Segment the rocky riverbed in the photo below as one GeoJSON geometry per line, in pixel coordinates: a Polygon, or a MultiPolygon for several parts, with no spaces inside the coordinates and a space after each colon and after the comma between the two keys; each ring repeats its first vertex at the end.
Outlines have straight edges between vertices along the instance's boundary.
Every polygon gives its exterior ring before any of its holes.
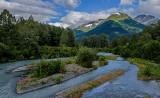
{"type": "MultiPolygon", "coordinates": [[[[56,77],[57,79],[59,76],[60,80],[58,80],[59,82],[63,82],[67,80],[71,79],[75,77],[88,72],[94,70],[94,68],[84,68],[76,64],[69,64],[65,66],[67,67],[66,68],[67,72],[65,73],[59,73],[46,77],[41,79],[31,78],[28,77],[18,81],[16,89],[16,92],[19,94],[21,94],[32,91],[43,88],[49,86],[58,84],[57,83],[57,81],[56,77]]],[[[13,70],[12,72],[23,71],[29,70],[33,68],[33,65],[26,65],[28,66],[24,66],[13,70]]],[[[98,62],[96,61],[92,63],[94,64],[92,65],[96,66],[97,63],[98,65],[98,62]]]]}

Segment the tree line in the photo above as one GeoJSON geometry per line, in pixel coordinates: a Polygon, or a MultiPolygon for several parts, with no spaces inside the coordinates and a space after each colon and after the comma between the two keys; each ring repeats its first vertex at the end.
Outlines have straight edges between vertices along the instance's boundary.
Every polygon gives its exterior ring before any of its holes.
{"type": "Polygon", "coordinates": [[[42,52],[41,46],[48,46],[57,47],[62,46],[71,47],[75,47],[76,44],[74,32],[72,29],[68,28],[65,29],[60,27],[57,27],[35,21],[32,15],[26,20],[22,17],[21,17],[18,19],[17,19],[7,10],[5,9],[1,12],[0,17],[0,62],[6,62],[10,60],[32,59],[39,58],[40,58],[40,49],[42,52]]]}
{"type": "MultiPolygon", "coordinates": [[[[140,58],[149,60],[153,60],[157,62],[158,64],[160,61],[160,21],[156,24],[152,24],[152,25],[147,27],[141,32],[140,33],[137,37],[136,34],[133,34],[130,40],[126,41],[128,40],[124,41],[124,42],[123,45],[118,45],[119,41],[115,39],[114,38],[111,44],[112,46],[112,52],[116,54],[118,54],[122,56],[128,58],[126,57],[140,58]]],[[[122,39],[124,40],[124,38],[122,39]]]]}
{"type": "Polygon", "coordinates": [[[134,33],[131,38],[129,38],[126,36],[124,36],[124,35],[117,39],[115,38],[113,38],[111,42],[108,40],[109,38],[108,36],[104,34],[98,35],[92,35],[88,37],[82,37],[81,44],[83,46],[89,47],[92,48],[102,48],[99,50],[103,51],[101,50],[108,52],[112,52],[112,53],[120,55],[120,56],[128,58],[128,57],[139,58],[150,60],[153,60],[157,62],[158,64],[160,61],[160,20],[157,24],[153,24],[147,27],[141,32],[138,34],[136,34],[134,33]]]}
{"type": "Polygon", "coordinates": [[[96,35],[92,35],[88,37],[82,37],[82,38],[81,42],[77,43],[76,44],[74,32],[72,29],[68,28],[64,29],[64,28],[52,26],[44,23],[39,23],[35,21],[32,15],[26,20],[22,17],[18,19],[17,19],[7,10],[5,9],[1,12],[0,17],[0,62],[5,62],[13,60],[33,59],[45,57],[48,58],[58,57],[71,56],[75,56],[77,52],[78,48],[75,47],[81,47],[100,48],[103,50],[107,49],[107,52],[111,52],[115,54],[118,54],[124,57],[133,57],[146,59],[150,60],[154,60],[159,63],[160,57],[160,22],[157,23],[147,27],[141,32],[140,31],[139,35],[135,34],[132,35],[131,39],[125,36],[121,36],[119,39],[113,38],[111,42],[110,43],[109,38],[110,37],[105,34],[96,35]]]}

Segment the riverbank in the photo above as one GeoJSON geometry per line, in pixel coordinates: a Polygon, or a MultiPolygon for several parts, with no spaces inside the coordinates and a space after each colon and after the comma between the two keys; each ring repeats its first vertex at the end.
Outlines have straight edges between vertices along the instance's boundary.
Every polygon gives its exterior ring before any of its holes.
{"type": "MultiPolygon", "coordinates": [[[[77,64],[75,64],[76,62],[76,57],[72,57],[74,58],[71,58],[63,60],[61,61],[65,64],[65,68],[66,72],[64,73],[65,72],[54,74],[53,75],[42,78],[33,78],[31,75],[33,74],[29,74],[27,75],[28,77],[18,81],[17,83],[16,92],[16,93],[21,94],[25,93],[39,89],[49,86],[59,84],[57,83],[63,82],[67,80],[71,79],[82,74],[86,73],[98,68],[100,66],[106,65],[109,63],[99,64],[101,62],[97,61],[94,61],[92,65],[94,66],[91,68],[85,68],[77,64]]],[[[11,71],[13,72],[26,71],[31,72],[32,69],[36,68],[36,66],[40,63],[33,63],[31,64],[30,64],[26,66],[20,67],[13,70],[11,71]]],[[[115,55],[108,55],[110,56],[105,56],[105,57],[104,61],[106,59],[108,62],[108,59],[115,59],[119,56],[115,55]]]]}
{"type": "MultiPolygon", "coordinates": [[[[124,59],[120,57],[116,60],[109,60],[109,61],[108,65],[100,67],[99,67],[95,70],[89,72],[68,80],[58,85],[52,86],[47,87],[33,91],[23,94],[19,94],[15,93],[16,87],[16,82],[21,79],[20,78],[21,74],[25,73],[26,72],[6,73],[13,69],[26,65],[33,63],[36,63],[42,61],[40,60],[34,60],[20,61],[12,63],[0,64],[0,75],[1,79],[0,84],[0,98],[45,98],[49,98],[53,97],[56,93],[72,87],[86,82],[100,77],[101,76],[116,70],[125,70],[125,74],[115,79],[109,81],[99,86],[87,91],[83,94],[83,97],[94,98],[100,97],[102,98],[106,98],[109,96],[114,98],[121,97],[125,98],[128,97],[144,97],[148,95],[150,95],[159,98],[160,96],[160,89],[159,81],[144,81],[138,80],[137,75],[139,68],[136,66],[130,63],[124,59]]],[[[48,61],[52,59],[46,59],[48,61]]]]}
{"type": "MultiPolygon", "coordinates": [[[[65,66],[66,72],[64,73],[60,73],[54,74],[50,76],[43,78],[32,78],[29,74],[28,77],[18,81],[17,83],[16,92],[16,93],[21,94],[25,93],[39,89],[49,86],[58,84],[59,83],[66,81],[75,77],[91,71],[95,69],[97,69],[98,66],[100,66],[98,62],[99,61],[94,61],[93,63],[93,67],[91,68],[85,68],[77,64],[75,64],[75,56],[74,58],[70,58],[62,61],[66,64],[65,66]]],[[[13,70],[12,72],[23,71],[29,70],[28,71],[36,67],[38,63],[33,63],[31,64],[30,64],[26,66],[21,67],[13,70]]]]}
{"type": "Polygon", "coordinates": [[[104,57],[109,60],[116,60],[118,56],[119,58],[119,55],[118,55],[108,55],[104,57]]]}
{"type": "Polygon", "coordinates": [[[80,75],[88,72],[93,70],[95,68],[84,68],[78,65],[74,64],[70,64],[66,65],[67,72],[63,74],[62,73],[58,73],[41,79],[31,78],[29,78],[29,77],[22,80],[19,80],[19,82],[17,84],[16,92],[19,94],[27,93],[28,92],[43,88],[48,86],[55,85],[62,82],[66,81],[80,75]]]}
{"type": "Polygon", "coordinates": [[[83,94],[85,91],[92,89],[108,81],[124,74],[126,72],[119,70],[115,71],[114,71],[110,73],[100,77],[100,78],[93,80],[87,82],[79,85],[77,86],[72,87],[62,91],[56,94],[55,93],[55,98],[67,98],[65,97],[70,98],[80,98],[83,94]]]}
{"type": "Polygon", "coordinates": [[[143,80],[160,80],[160,64],[157,64],[152,61],[148,60],[146,60],[138,58],[129,58],[126,60],[133,64],[137,65],[139,67],[138,78],[138,79],[143,80]]]}

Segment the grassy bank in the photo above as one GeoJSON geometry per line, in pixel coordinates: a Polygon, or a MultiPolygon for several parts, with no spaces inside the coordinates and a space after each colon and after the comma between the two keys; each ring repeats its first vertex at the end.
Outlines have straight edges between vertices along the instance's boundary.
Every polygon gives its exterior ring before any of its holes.
{"type": "Polygon", "coordinates": [[[160,79],[160,64],[157,64],[152,61],[148,60],[141,59],[137,58],[128,58],[127,61],[131,62],[133,64],[137,65],[139,67],[138,78],[142,80],[156,80],[160,79]]]}
{"type": "Polygon", "coordinates": [[[25,93],[28,92],[39,89],[49,86],[58,84],[65,81],[70,79],[87,72],[94,70],[94,68],[85,68],[74,63],[76,58],[70,58],[65,60],[59,61],[61,60],[51,61],[42,61],[38,63],[33,63],[32,65],[28,65],[28,69],[29,67],[31,70],[29,74],[29,77],[23,79],[18,81],[17,84],[16,92],[19,94],[25,93]]]}
{"type": "Polygon", "coordinates": [[[116,60],[118,56],[119,58],[119,55],[118,55],[108,55],[104,57],[109,60],[116,60]]]}
{"type": "Polygon", "coordinates": [[[109,80],[113,79],[124,74],[125,72],[120,70],[116,70],[118,71],[115,71],[100,77],[100,78],[93,80],[87,82],[79,85],[77,86],[75,86],[71,88],[67,89],[56,94],[56,98],[64,97],[71,98],[80,98],[83,94],[85,91],[92,89],[104,83],[109,80]]]}
{"type": "MultiPolygon", "coordinates": [[[[67,59],[60,61],[61,60],[53,61],[42,61],[37,63],[33,63],[25,67],[24,69],[31,69],[30,74],[29,72],[29,77],[26,78],[18,81],[16,90],[18,94],[20,94],[28,92],[35,90],[40,89],[44,87],[54,85],[65,81],[80,75],[96,69],[100,66],[103,66],[103,63],[102,65],[98,63],[97,63],[90,68],[87,68],[82,66],[78,64],[76,64],[76,61],[77,57],[74,57],[67,59]]],[[[93,63],[97,62],[99,61],[93,61],[93,63]]],[[[106,63],[105,65],[107,65],[106,63]]]]}
{"type": "Polygon", "coordinates": [[[42,61],[37,63],[33,63],[27,66],[24,67],[26,68],[22,68],[20,69],[30,70],[30,72],[28,75],[28,77],[22,80],[18,80],[20,81],[17,83],[17,93],[19,93],[19,94],[27,92],[45,87],[47,86],[54,85],[61,82],[68,80],[77,76],[96,69],[100,66],[103,66],[108,64],[108,60],[106,60],[105,56],[97,56],[95,51],[91,49],[85,47],[81,47],[78,52],[77,57],[73,57],[68,59],[62,60],[58,60],[48,61],[42,60],[42,61]]]}

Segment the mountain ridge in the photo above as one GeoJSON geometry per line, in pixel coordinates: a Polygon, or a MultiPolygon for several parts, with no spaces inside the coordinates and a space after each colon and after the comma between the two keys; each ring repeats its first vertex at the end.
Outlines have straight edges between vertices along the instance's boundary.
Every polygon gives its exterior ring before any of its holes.
{"type": "Polygon", "coordinates": [[[134,19],[139,22],[146,25],[156,24],[160,19],[156,18],[155,16],[142,14],[143,15],[139,15],[136,17],[134,19]]]}
{"type": "MultiPolygon", "coordinates": [[[[102,21],[96,26],[92,28],[91,28],[84,32],[83,28],[79,29],[74,29],[74,30],[76,34],[76,38],[79,42],[83,36],[89,36],[94,34],[99,35],[102,33],[104,33],[108,35],[111,41],[113,37],[116,37],[117,38],[123,35],[125,35],[129,37],[134,33],[138,33],[142,31],[145,27],[146,26],[136,21],[131,17],[128,15],[124,13],[119,13],[121,12],[117,13],[116,13],[110,16],[102,21]]],[[[85,26],[87,25],[82,25],[85,26]]]]}

